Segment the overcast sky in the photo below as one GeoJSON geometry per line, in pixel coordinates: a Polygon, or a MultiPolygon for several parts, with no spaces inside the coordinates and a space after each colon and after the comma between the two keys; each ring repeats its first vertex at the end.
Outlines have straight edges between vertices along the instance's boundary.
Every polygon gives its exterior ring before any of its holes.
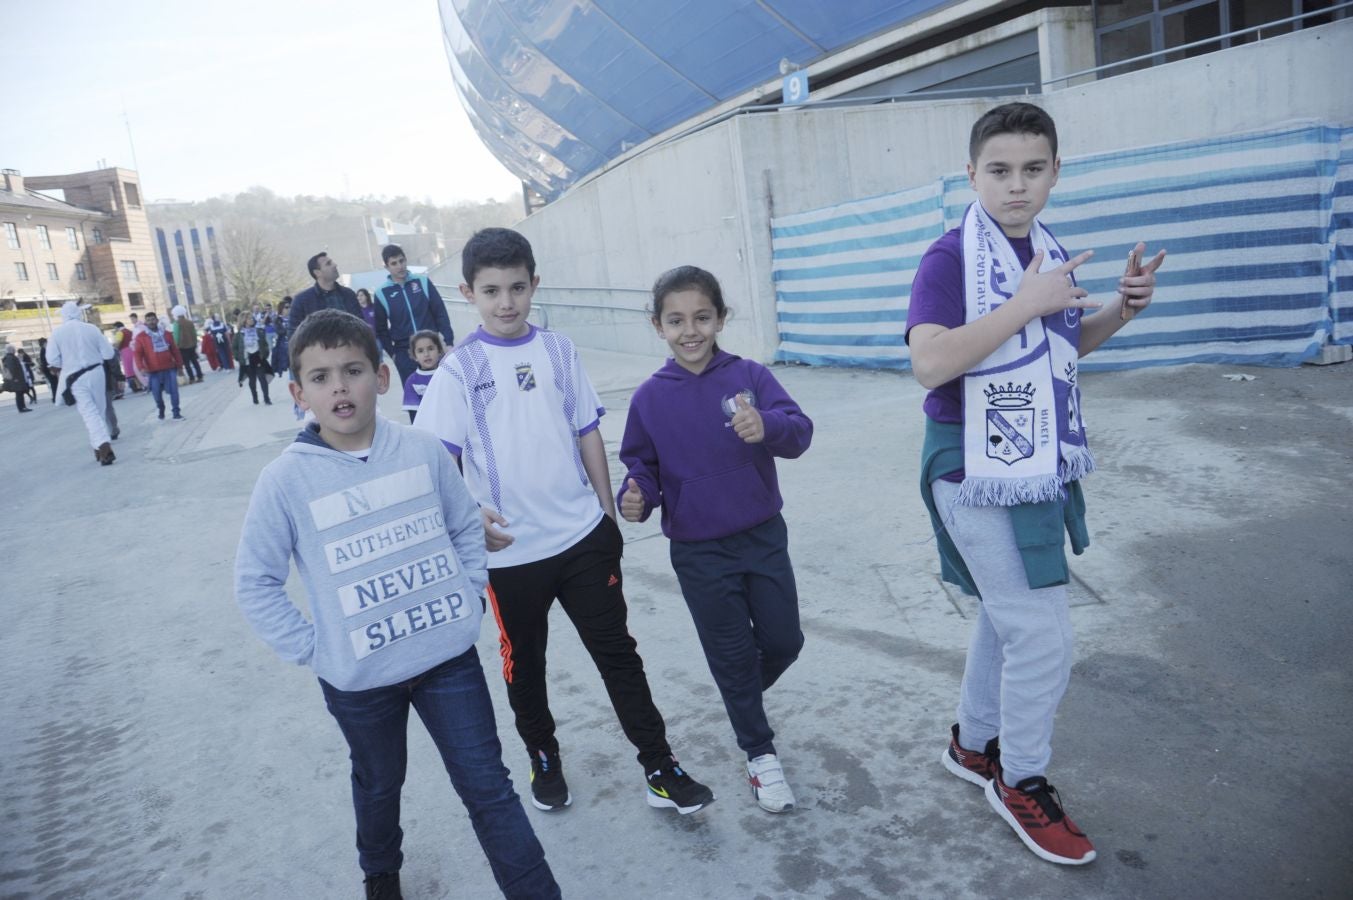
{"type": "Polygon", "coordinates": [[[282,195],[406,195],[445,203],[517,196],[520,183],[493,158],[474,132],[457,98],[444,48],[436,0],[190,0],[180,3],[146,0],[4,0],[0,44],[5,60],[5,110],[0,120],[0,166],[32,175],[85,171],[105,163],[139,169],[146,198],[196,200],[262,185],[282,195]]]}

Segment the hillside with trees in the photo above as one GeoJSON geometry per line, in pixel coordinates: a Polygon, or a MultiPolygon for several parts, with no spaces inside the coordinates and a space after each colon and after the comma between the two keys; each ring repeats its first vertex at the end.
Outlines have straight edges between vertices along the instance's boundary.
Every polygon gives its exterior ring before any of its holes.
{"type": "MultiPolygon", "coordinates": [[[[151,228],[164,228],[170,254],[175,255],[174,231],[183,231],[186,243],[190,228],[196,227],[203,242],[208,225],[213,228],[230,306],[244,307],[256,302],[273,302],[310,284],[305,261],[315,253],[326,252],[337,261],[341,272],[349,274],[380,269],[381,231],[387,221],[398,232],[387,238],[405,249],[410,265],[430,267],[455,256],[473,232],[487,226],[510,226],[524,217],[520,200],[472,202],[439,205],[406,197],[346,199],[300,195],[287,198],[261,186],[239,193],[195,202],[160,201],[147,205],[151,228]]],[[[200,304],[218,306],[219,294],[200,290],[200,304]]]]}

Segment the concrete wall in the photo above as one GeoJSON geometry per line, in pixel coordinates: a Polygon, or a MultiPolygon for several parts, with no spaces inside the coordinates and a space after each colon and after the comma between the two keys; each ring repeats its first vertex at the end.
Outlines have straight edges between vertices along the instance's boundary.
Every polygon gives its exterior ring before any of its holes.
{"type": "MultiPolygon", "coordinates": [[[[731,304],[738,306],[738,321],[749,306],[744,267],[743,194],[736,128],[725,124],[658,148],[619,167],[545,208],[520,226],[532,242],[542,283],[537,299],[549,313],[549,326],[564,330],[584,345],[646,352],[659,350],[643,311],[648,302],[647,290],[661,271],[686,262],[705,266],[725,280],[731,304]],[[578,305],[552,307],[552,303],[578,305]]],[[[756,352],[750,343],[743,350],[756,352]]]]}
{"type": "MultiPolygon", "coordinates": [[[[663,351],[635,309],[639,293],[664,269],[687,262],[707,267],[719,277],[735,313],[721,341],[732,352],[769,361],[777,344],[774,292],[770,268],[770,217],[911,187],[963,168],[970,125],[993,101],[982,99],[831,108],[801,107],[774,113],[745,115],[657,148],[581,186],[518,225],[535,246],[543,282],[539,297],[554,326],[588,347],[659,354],[663,351]],[[548,305],[586,302],[607,307],[603,310],[548,305]]],[[[1063,156],[1227,135],[1300,119],[1353,123],[1353,92],[1346,90],[1346,60],[1353,57],[1353,19],[1217,53],[1055,91],[1036,97],[1058,121],[1063,156]]]]}

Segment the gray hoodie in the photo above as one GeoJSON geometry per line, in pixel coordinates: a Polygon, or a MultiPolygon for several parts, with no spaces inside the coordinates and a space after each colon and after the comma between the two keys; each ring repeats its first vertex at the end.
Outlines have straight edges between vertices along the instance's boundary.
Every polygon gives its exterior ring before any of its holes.
{"type": "Polygon", "coordinates": [[[311,667],[317,676],[342,691],[362,690],[402,682],[468,650],[477,638],[484,609],[480,598],[487,584],[486,555],[479,512],[453,460],[439,439],[378,417],[372,448],[366,461],[328,446],[313,425],[262,471],[252,495],[235,560],[236,599],[253,629],[282,659],[311,667]],[[311,621],[286,597],[285,584],[293,556],[307,595],[311,621]]]}

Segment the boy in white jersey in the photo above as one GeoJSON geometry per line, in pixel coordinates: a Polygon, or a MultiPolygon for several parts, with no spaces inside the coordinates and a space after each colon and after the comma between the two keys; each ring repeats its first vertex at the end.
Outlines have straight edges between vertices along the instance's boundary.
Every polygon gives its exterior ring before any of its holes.
{"type": "Polygon", "coordinates": [[[604,410],[567,337],[529,325],[530,300],[539,282],[530,243],[511,229],[489,228],[476,233],[462,250],[463,296],[477,307],[484,324],[443,359],[424,396],[415,427],[435,433],[462,463],[467,484],[480,505],[489,558],[490,598],[499,626],[503,672],[517,727],[532,761],[532,803],[542,810],[560,809],[571,804],[548,703],[545,677],[548,611],[557,597],[599,670],[621,725],[646,773],[648,804],[691,814],[714,800],[711,790],[690,778],[674,758],[665,736],[665,724],[653,702],[636,644],[627,629],[620,568],[623,540],[618,529],[604,445],[597,427],[604,410]]]}

